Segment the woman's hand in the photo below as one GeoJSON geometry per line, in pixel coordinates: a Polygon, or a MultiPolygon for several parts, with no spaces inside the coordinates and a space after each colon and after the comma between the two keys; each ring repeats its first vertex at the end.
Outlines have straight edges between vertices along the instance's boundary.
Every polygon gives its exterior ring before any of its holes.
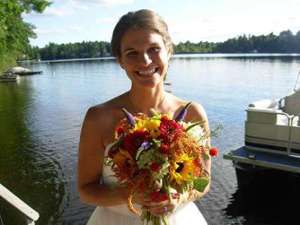
{"type": "Polygon", "coordinates": [[[159,216],[166,215],[170,213],[173,213],[181,203],[180,193],[175,195],[170,198],[172,199],[169,199],[157,202],[149,201],[148,199],[147,204],[143,204],[143,208],[149,211],[152,215],[159,216]]]}
{"type": "Polygon", "coordinates": [[[166,215],[170,213],[174,212],[177,207],[177,204],[168,200],[165,201],[156,203],[152,203],[146,206],[144,206],[145,209],[149,211],[152,215],[159,216],[166,215]]]}
{"type": "Polygon", "coordinates": [[[209,187],[207,187],[204,192],[199,192],[194,189],[188,192],[186,192],[182,194],[177,193],[172,195],[171,200],[168,199],[163,201],[158,202],[154,202],[148,199],[148,200],[144,202],[146,204],[143,204],[143,208],[147,210],[152,214],[156,216],[160,216],[169,214],[175,212],[177,208],[181,205],[189,202],[194,201],[200,198],[208,192],[209,187]]]}
{"type": "Polygon", "coordinates": [[[151,202],[150,198],[145,197],[144,193],[139,193],[135,192],[133,195],[132,201],[134,201],[132,202],[143,206],[147,206],[151,204],[151,202]]]}

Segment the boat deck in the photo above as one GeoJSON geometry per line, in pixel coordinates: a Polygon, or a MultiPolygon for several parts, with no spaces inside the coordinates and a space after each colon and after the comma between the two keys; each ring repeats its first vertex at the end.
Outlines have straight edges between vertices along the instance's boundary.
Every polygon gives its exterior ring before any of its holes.
{"type": "Polygon", "coordinates": [[[264,152],[254,151],[249,149],[244,146],[223,155],[224,159],[232,160],[233,162],[238,163],[244,163],[260,167],[281,170],[296,173],[300,173],[300,157],[296,157],[280,154],[276,154],[264,152]]]}
{"type": "Polygon", "coordinates": [[[28,71],[26,72],[16,73],[17,75],[22,76],[35,75],[40,74],[43,72],[41,71],[28,71]]]}

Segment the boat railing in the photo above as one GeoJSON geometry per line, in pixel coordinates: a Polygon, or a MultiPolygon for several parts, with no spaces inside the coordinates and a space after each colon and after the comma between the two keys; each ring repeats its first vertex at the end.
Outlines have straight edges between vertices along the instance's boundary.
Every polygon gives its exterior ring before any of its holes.
{"type": "Polygon", "coordinates": [[[290,119],[289,129],[289,133],[288,150],[288,155],[294,157],[300,158],[300,154],[296,154],[292,153],[291,148],[292,150],[291,145],[293,141],[292,138],[294,125],[295,124],[294,121],[295,120],[297,119],[298,121],[297,120],[297,125],[295,126],[300,127],[300,113],[296,115],[293,115],[290,119]]]}
{"type": "Polygon", "coordinates": [[[39,217],[39,213],[33,209],[23,201],[5,187],[0,183],[0,196],[10,204],[17,209],[22,213],[25,215],[26,219],[28,225],[35,225],[35,221],[37,221],[39,217]]]}
{"type": "Polygon", "coordinates": [[[295,84],[294,89],[293,89],[295,93],[299,88],[300,88],[300,86],[297,88],[298,83],[300,75],[300,70],[299,70],[295,84]]]}

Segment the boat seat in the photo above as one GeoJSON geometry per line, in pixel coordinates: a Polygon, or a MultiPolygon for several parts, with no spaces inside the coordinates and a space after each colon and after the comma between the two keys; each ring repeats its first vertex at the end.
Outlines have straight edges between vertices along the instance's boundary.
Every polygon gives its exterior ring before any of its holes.
{"type": "Polygon", "coordinates": [[[252,103],[249,104],[248,107],[259,109],[278,109],[278,101],[276,100],[264,99],[262,100],[256,101],[252,103]]]}
{"type": "Polygon", "coordinates": [[[284,108],[279,106],[283,103],[279,103],[279,102],[280,101],[264,99],[266,100],[262,100],[254,102],[250,104],[249,105],[247,111],[247,121],[250,122],[266,124],[272,124],[288,126],[289,121],[288,117],[294,116],[294,119],[292,121],[292,126],[300,126],[300,114],[294,114],[288,113],[282,109],[284,108]]]}
{"type": "Polygon", "coordinates": [[[278,102],[274,100],[264,99],[262,100],[256,101],[248,105],[247,114],[247,122],[252,123],[274,124],[278,123],[277,122],[277,113],[281,113],[282,111],[278,109],[278,102]]]}
{"type": "Polygon", "coordinates": [[[285,112],[290,115],[294,115],[299,116],[300,114],[300,88],[296,90],[295,91],[292,95],[287,96],[280,100],[280,109],[281,109],[285,112]]]}

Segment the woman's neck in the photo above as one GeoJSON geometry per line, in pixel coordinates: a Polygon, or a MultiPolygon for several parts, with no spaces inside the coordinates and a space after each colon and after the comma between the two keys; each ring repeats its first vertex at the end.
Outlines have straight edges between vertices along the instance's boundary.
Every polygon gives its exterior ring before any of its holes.
{"type": "Polygon", "coordinates": [[[167,94],[164,90],[163,86],[160,87],[151,89],[141,88],[143,89],[131,88],[129,92],[127,93],[131,111],[134,113],[142,112],[143,113],[148,114],[152,111],[150,110],[153,109],[157,111],[161,111],[166,100],[166,96],[167,94]]]}

